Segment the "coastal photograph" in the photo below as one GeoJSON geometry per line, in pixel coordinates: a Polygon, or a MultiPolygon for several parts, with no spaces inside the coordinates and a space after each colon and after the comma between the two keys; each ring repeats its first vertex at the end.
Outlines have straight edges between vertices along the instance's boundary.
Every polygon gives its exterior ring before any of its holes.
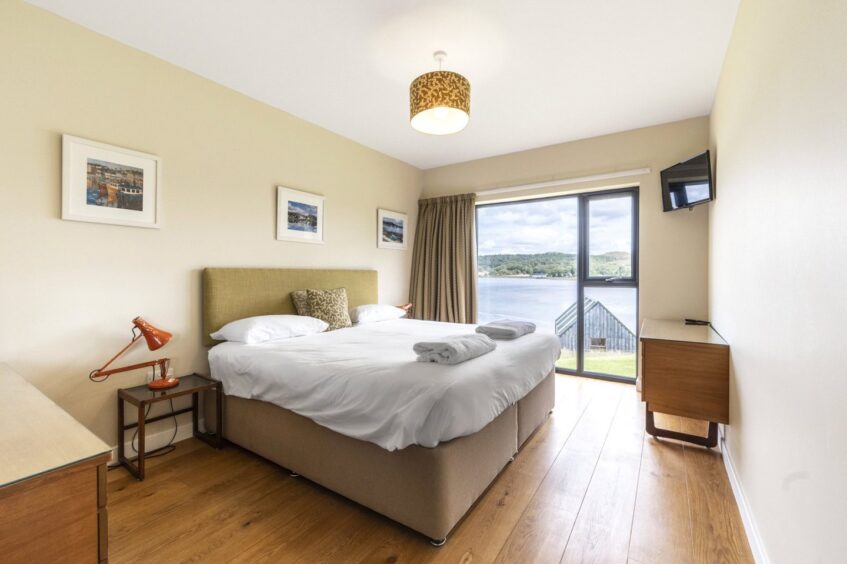
{"type": "Polygon", "coordinates": [[[139,168],[88,158],[87,163],[86,205],[138,211],[143,211],[144,171],[139,168]]]}
{"type": "Polygon", "coordinates": [[[318,229],[318,207],[315,205],[311,205],[300,202],[289,200],[288,205],[287,217],[288,229],[298,231],[309,233],[317,233],[318,229]]]}
{"type": "Polygon", "coordinates": [[[305,243],[324,244],[324,198],[319,195],[292,189],[282,186],[277,186],[277,240],[291,241],[305,243]]]}
{"type": "Polygon", "coordinates": [[[384,242],[397,243],[402,243],[404,239],[404,223],[403,219],[391,217],[383,217],[382,222],[382,239],[384,242]]]}
{"type": "Polygon", "coordinates": [[[401,250],[407,248],[406,226],[408,225],[408,218],[406,214],[378,208],[377,213],[377,247],[387,249],[397,249],[401,250]]]}

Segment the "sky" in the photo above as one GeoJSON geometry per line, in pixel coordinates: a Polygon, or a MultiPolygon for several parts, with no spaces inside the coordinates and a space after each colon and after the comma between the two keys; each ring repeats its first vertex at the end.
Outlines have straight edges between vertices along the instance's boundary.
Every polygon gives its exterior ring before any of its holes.
{"type": "MultiPolygon", "coordinates": [[[[558,199],[531,201],[492,206],[479,206],[478,211],[478,254],[518,254],[552,252],[577,253],[577,198],[563,198],[558,199]]],[[[627,197],[589,200],[589,255],[615,251],[630,251],[631,229],[631,200],[627,197]]]]}

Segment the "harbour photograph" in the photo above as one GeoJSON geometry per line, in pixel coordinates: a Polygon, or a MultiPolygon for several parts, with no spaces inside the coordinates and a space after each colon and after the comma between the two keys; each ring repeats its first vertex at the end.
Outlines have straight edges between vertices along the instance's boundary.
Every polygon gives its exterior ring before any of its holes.
{"type": "Polygon", "coordinates": [[[144,171],[139,168],[88,158],[87,163],[87,175],[86,204],[89,205],[137,211],[143,211],[144,171]]]}

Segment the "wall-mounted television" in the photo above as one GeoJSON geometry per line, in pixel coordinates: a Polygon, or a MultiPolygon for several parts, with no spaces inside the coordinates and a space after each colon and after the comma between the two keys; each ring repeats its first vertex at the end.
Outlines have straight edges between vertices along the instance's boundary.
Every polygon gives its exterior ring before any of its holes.
{"type": "Polygon", "coordinates": [[[709,150],[692,158],[661,171],[663,207],[665,212],[681,209],[688,208],[711,201],[715,198],[715,191],[712,177],[709,150]]]}

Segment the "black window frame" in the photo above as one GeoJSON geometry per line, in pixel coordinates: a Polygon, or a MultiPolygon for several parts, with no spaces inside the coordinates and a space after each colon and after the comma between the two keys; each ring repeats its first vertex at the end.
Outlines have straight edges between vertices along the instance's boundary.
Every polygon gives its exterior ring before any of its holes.
{"type": "MultiPolygon", "coordinates": [[[[478,208],[501,206],[529,202],[575,198],[577,202],[578,225],[577,256],[577,303],[581,305],[577,306],[577,366],[575,370],[557,367],[556,372],[566,374],[624,383],[635,384],[637,380],[637,368],[635,378],[610,374],[591,372],[584,369],[584,347],[585,341],[584,320],[584,310],[585,288],[634,288],[636,292],[636,325],[638,325],[639,313],[639,209],[640,187],[636,185],[621,188],[568,194],[511,200],[506,202],[478,203],[475,207],[475,236],[478,250],[478,208]],[[631,277],[624,279],[616,277],[588,277],[588,256],[589,224],[588,208],[590,200],[599,200],[619,197],[628,193],[632,200],[631,277]]],[[[636,346],[636,367],[640,365],[640,347],[636,346]]],[[[636,326],[635,332],[637,341],[641,327],[636,326]]]]}

